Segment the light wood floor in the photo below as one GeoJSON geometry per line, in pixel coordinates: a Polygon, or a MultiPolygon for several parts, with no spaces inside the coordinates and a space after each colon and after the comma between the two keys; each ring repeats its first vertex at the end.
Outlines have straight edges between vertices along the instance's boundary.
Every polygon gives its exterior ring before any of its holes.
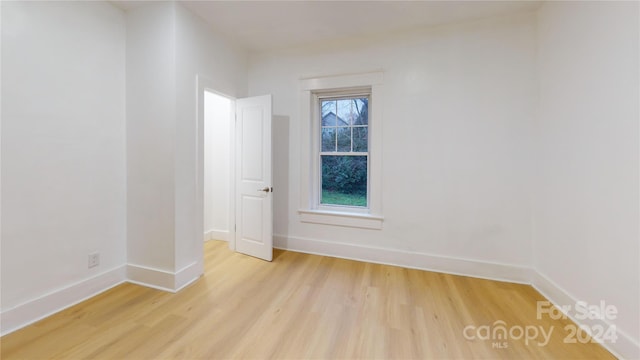
{"type": "Polygon", "coordinates": [[[270,263],[230,252],[224,242],[211,241],[205,245],[205,276],[178,294],[172,294],[130,284],[121,285],[93,298],[0,339],[2,359],[130,359],[309,358],[398,358],[408,359],[453,358],[535,358],[539,359],[566,358],[614,358],[598,344],[564,344],[566,321],[554,321],[547,317],[536,320],[536,301],[545,299],[530,286],[498,282],[276,250],[274,262],[270,263]],[[505,348],[497,348],[492,340],[467,340],[463,334],[465,327],[491,325],[501,319],[507,327],[532,325],[554,330],[547,346],[538,346],[540,342],[508,339],[505,348]]]}

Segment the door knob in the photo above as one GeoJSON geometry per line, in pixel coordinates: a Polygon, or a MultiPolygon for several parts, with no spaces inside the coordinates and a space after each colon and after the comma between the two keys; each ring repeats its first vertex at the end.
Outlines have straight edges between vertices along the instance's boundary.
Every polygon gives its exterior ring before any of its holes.
{"type": "Polygon", "coordinates": [[[265,187],[261,189],[258,189],[258,191],[262,191],[267,193],[269,192],[273,192],[273,188],[271,187],[272,188],[268,187],[265,187]]]}

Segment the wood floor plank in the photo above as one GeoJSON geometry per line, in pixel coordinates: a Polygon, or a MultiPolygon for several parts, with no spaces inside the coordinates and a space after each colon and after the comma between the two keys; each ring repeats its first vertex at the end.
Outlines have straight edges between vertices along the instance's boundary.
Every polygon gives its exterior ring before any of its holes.
{"type": "Polygon", "coordinates": [[[231,252],[224,242],[210,241],[205,244],[205,273],[202,278],[176,295],[131,284],[123,284],[27,327],[0,338],[1,359],[227,359],[231,358],[330,359],[392,359],[577,358],[610,359],[615,358],[598,343],[567,344],[565,326],[571,326],[571,320],[536,319],[536,302],[547,300],[529,286],[276,250],[272,263],[231,252]],[[508,327],[534,325],[548,330],[553,329],[549,342],[542,346],[541,340],[507,339],[501,349],[493,340],[468,339],[463,335],[467,326],[493,325],[500,320],[508,327]]]}

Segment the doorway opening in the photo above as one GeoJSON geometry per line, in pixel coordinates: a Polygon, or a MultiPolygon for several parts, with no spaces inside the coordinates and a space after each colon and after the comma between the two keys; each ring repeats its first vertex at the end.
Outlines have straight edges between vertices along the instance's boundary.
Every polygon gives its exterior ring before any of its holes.
{"type": "Polygon", "coordinates": [[[203,214],[204,236],[205,240],[219,240],[228,241],[233,249],[233,223],[234,218],[232,209],[234,188],[232,179],[233,173],[233,129],[232,125],[235,109],[235,101],[231,99],[208,90],[204,90],[204,122],[203,126],[204,154],[203,158],[204,168],[203,195],[204,199],[203,214]]]}
{"type": "MultiPolygon", "coordinates": [[[[273,210],[271,156],[272,130],[272,102],[271,95],[267,95],[236,99],[221,94],[212,89],[210,80],[198,75],[197,81],[198,97],[197,105],[198,113],[196,140],[197,145],[196,196],[196,220],[198,232],[203,231],[203,240],[218,240],[227,241],[231,250],[269,261],[273,259],[273,239],[272,232],[273,210]]],[[[199,266],[203,271],[204,259],[202,251],[199,260],[199,266]]]]}

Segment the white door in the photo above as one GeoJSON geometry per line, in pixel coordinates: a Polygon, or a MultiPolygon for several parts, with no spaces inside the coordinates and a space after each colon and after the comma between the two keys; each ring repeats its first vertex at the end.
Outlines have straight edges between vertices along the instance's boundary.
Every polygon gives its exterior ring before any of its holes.
{"type": "Polygon", "coordinates": [[[271,95],[261,96],[236,100],[236,224],[235,239],[236,251],[266,260],[271,262],[273,253],[272,224],[272,193],[271,144],[272,103],[271,95]]]}

